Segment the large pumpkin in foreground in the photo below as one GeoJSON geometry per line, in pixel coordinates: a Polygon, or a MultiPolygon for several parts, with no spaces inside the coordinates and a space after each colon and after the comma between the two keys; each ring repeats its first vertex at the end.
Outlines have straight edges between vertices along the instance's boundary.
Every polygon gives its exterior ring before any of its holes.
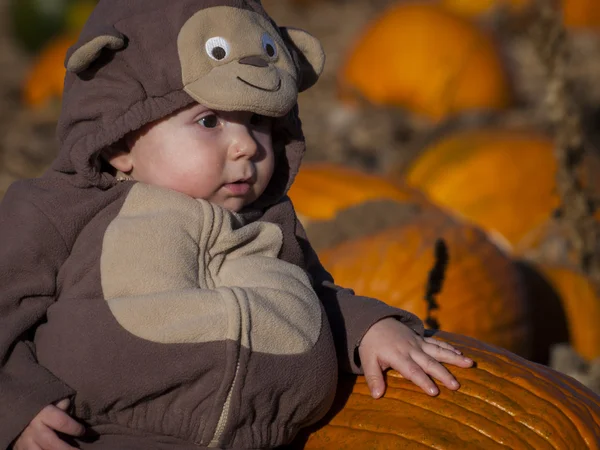
{"type": "MultiPolygon", "coordinates": [[[[458,221],[433,210],[421,210],[405,217],[405,222],[369,235],[353,238],[327,249],[318,252],[322,263],[331,274],[337,284],[354,289],[357,294],[378,298],[394,306],[413,312],[423,320],[427,315],[427,304],[424,299],[429,271],[434,267],[434,247],[437,238],[443,238],[448,246],[449,261],[442,291],[437,298],[439,309],[436,315],[442,329],[471,336],[507,349],[526,357],[530,354],[531,335],[528,299],[519,270],[510,258],[493,243],[481,229],[458,221]]],[[[310,239],[319,232],[318,228],[310,226],[306,229],[310,239]]]]}
{"type": "Polygon", "coordinates": [[[528,361],[508,352],[464,336],[447,333],[439,333],[435,336],[450,343],[476,362],[476,367],[467,369],[447,366],[462,385],[457,392],[441,387],[439,397],[429,397],[413,384],[394,372],[388,372],[387,380],[388,386],[383,398],[371,399],[364,377],[352,377],[342,378],[335,403],[330,415],[321,423],[299,436],[293,448],[309,450],[389,450],[393,449],[494,450],[571,450],[600,449],[600,397],[573,379],[543,366],[528,361]]]}
{"type": "Polygon", "coordinates": [[[339,74],[339,87],[342,98],[348,100],[361,97],[376,105],[399,106],[435,121],[472,109],[504,109],[512,104],[512,92],[508,75],[496,46],[491,38],[474,24],[446,10],[441,6],[421,1],[397,2],[370,24],[358,38],[339,74]]]}

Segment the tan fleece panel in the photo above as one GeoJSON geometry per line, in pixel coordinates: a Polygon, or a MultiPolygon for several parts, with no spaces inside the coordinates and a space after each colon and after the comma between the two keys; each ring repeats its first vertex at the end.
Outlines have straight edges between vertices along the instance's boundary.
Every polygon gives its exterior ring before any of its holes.
{"type": "Polygon", "coordinates": [[[240,216],[204,200],[197,200],[170,190],[138,183],[131,190],[119,214],[109,226],[105,234],[100,264],[103,293],[113,314],[122,327],[139,338],[162,343],[199,343],[232,339],[255,351],[276,354],[297,354],[309,351],[318,339],[321,327],[321,307],[307,276],[299,267],[276,258],[282,245],[282,232],[276,224],[259,222],[243,225],[240,216]]]}
{"type": "Polygon", "coordinates": [[[125,44],[123,39],[115,36],[108,35],[98,36],[76,50],[66,63],[66,70],[77,73],[82,71],[89,67],[89,65],[97,59],[103,48],[108,48],[112,50],[117,50],[122,48],[125,44]]]}
{"type": "Polygon", "coordinates": [[[296,104],[298,92],[298,71],[282,38],[268,20],[254,12],[227,6],[220,6],[201,10],[190,18],[183,27],[178,37],[178,49],[182,70],[184,90],[198,102],[210,108],[229,110],[246,110],[270,116],[283,116],[296,104]],[[206,42],[215,37],[222,38],[227,42],[228,55],[220,61],[211,58],[206,50],[206,42]],[[263,46],[263,38],[267,34],[277,47],[277,54],[273,57],[269,56],[263,46]],[[239,62],[246,57],[260,57],[264,62],[264,68],[239,62]]]}

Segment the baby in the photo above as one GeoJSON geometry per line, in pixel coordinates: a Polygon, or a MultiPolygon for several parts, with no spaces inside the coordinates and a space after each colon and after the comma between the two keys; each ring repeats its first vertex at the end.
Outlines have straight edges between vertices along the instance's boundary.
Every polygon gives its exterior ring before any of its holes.
{"type": "Polygon", "coordinates": [[[315,83],[325,62],[319,42],[303,31],[276,27],[256,0],[101,0],[67,59],[67,74],[59,132],[62,153],[43,178],[14,183],[0,207],[0,398],[0,448],[31,449],[126,449],[271,448],[289,443],[299,429],[317,421],[327,412],[335,393],[338,370],[365,374],[373,396],[380,397],[385,389],[382,371],[393,367],[432,396],[439,391],[429,376],[456,390],[459,384],[439,361],[466,367],[473,363],[447,344],[423,336],[423,325],[414,315],[336,286],[318,260],[286,194],[300,166],[304,143],[296,105],[297,93],[315,83]]]}

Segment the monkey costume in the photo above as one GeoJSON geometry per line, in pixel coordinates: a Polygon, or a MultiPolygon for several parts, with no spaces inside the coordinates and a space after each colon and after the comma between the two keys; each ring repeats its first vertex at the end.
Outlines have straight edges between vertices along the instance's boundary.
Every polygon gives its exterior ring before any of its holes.
{"type": "Polygon", "coordinates": [[[13,183],[0,206],[0,449],[8,447],[43,407],[66,397],[73,399],[71,414],[88,427],[87,436],[73,440],[80,448],[128,450],[227,448],[238,449],[273,448],[290,442],[299,429],[323,417],[332,402],[339,370],[361,373],[355,350],[370,326],[385,317],[395,317],[422,334],[422,322],[411,314],[337,286],[319,262],[286,194],[299,168],[305,147],[296,105],[298,93],[316,83],[325,58],[318,40],[301,30],[276,27],[257,0],[101,0],[68,55],[63,107],[57,131],[62,150],[52,167],[41,178],[13,183]],[[122,181],[100,160],[99,153],[118,142],[128,133],[196,102],[218,110],[243,110],[274,117],[273,143],[276,155],[276,170],[264,195],[237,214],[175,192],[131,180],[122,181]]]}

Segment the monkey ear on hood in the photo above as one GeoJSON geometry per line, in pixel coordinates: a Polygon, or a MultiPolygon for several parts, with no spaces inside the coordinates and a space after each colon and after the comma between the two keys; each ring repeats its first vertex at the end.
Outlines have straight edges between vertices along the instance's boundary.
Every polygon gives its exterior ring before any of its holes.
{"type": "Polygon", "coordinates": [[[86,36],[81,36],[76,44],[70,48],[66,55],[65,64],[66,69],[70,72],[79,73],[88,68],[100,55],[104,48],[114,51],[118,50],[124,47],[126,43],[126,37],[113,27],[105,26],[100,29],[96,29],[94,33],[86,36]]]}
{"type": "Polygon", "coordinates": [[[303,30],[289,27],[280,27],[280,31],[284,40],[292,52],[297,56],[296,63],[298,66],[300,76],[298,88],[300,92],[309,88],[315,84],[320,76],[323,70],[325,62],[325,54],[322,46],[319,40],[303,30]]]}

